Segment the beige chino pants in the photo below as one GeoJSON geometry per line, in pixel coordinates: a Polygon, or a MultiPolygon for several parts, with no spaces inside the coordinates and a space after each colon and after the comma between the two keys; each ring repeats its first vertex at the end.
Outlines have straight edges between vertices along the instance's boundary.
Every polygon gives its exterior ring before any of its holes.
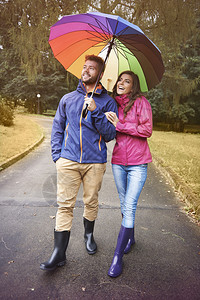
{"type": "Polygon", "coordinates": [[[83,192],[84,212],[83,216],[90,221],[94,221],[97,217],[98,211],[98,193],[101,187],[103,176],[106,170],[106,163],[100,164],[83,164],[79,163],[63,158],[59,158],[56,163],[57,173],[57,200],[58,208],[56,216],[56,222],[55,231],[69,231],[72,226],[73,214],[73,210],[75,205],[76,199],[82,181],[83,184],[83,192]]]}

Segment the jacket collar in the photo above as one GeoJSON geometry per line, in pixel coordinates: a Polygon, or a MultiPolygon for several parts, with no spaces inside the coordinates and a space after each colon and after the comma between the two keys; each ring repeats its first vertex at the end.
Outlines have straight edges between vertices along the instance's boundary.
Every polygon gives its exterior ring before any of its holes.
{"type": "MultiPolygon", "coordinates": [[[[93,90],[89,91],[88,93],[86,90],[85,85],[80,78],[79,83],[77,89],[79,92],[86,94],[92,93],[93,90]]],[[[103,87],[101,83],[99,83],[96,88],[94,92],[95,94],[99,95],[103,92],[106,92],[105,88],[103,87]]]]}
{"type": "Polygon", "coordinates": [[[128,94],[123,94],[125,95],[116,96],[115,99],[116,101],[119,105],[120,106],[123,108],[127,105],[130,99],[129,100],[128,94]]]}

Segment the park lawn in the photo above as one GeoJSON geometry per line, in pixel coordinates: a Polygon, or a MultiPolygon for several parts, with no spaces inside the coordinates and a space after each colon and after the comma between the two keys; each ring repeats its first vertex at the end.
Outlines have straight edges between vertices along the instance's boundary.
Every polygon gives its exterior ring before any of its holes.
{"type": "Polygon", "coordinates": [[[12,157],[19,154],[25,150],[39,140],[42,134],[42,130],[40,126],[29,118],[28,116],[20,114],[16,114],[15,117],[14,121],[14,125],[10,127],[6,127],[2,125],[0,125],[0,164],[12,157]]]}
{"type": "Polygon", "coordinates": [[[192,192],[196,195],[199,200],[196,206],[200,206],[200,161],[199,157],[200,149],[200,134],[180,133],[173,132],[155,131],[154,129],[152,136],[148,139],[150,148],[152,153],[153,157],[158,158],[161,162],[163,167],[170,167],[176,174],[180,176],[183,181],[191,188],[192,192]]]}

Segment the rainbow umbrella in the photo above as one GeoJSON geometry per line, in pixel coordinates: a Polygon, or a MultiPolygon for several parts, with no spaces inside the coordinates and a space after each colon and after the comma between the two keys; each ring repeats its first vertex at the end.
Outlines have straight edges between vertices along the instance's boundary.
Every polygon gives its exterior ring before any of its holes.
{"type": "Polygon", "coordinates": [[[155,86],[161,81],[164,71],[164,67],[160,51],[156,46],[143,32],[138,26],[130,23],[118,16],[95,12],[64,16],[50,28],[50,32],[49,43],[56,59],[63,65],[65,69],[80,79],[81,73],[85,60],[85,55],[92,54],[100,56],[105,60],[106,68],[101,81],[107,90],[111,91],[116,81],[118,76],[122,71],[131,70],[139,76],[141,90],[144,92],[149,90],[155,86]]]}

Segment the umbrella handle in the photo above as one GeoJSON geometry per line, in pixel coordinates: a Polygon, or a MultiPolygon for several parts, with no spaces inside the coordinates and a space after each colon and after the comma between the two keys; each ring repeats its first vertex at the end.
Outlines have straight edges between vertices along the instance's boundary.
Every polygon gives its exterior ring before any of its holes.
{"type": "Polygon", "coordinates": [[[88,104],[87,103],[82,113],[82,117],[85,118],[87,115],[88,111],[87,106],[88,108],[88,104]]]}

